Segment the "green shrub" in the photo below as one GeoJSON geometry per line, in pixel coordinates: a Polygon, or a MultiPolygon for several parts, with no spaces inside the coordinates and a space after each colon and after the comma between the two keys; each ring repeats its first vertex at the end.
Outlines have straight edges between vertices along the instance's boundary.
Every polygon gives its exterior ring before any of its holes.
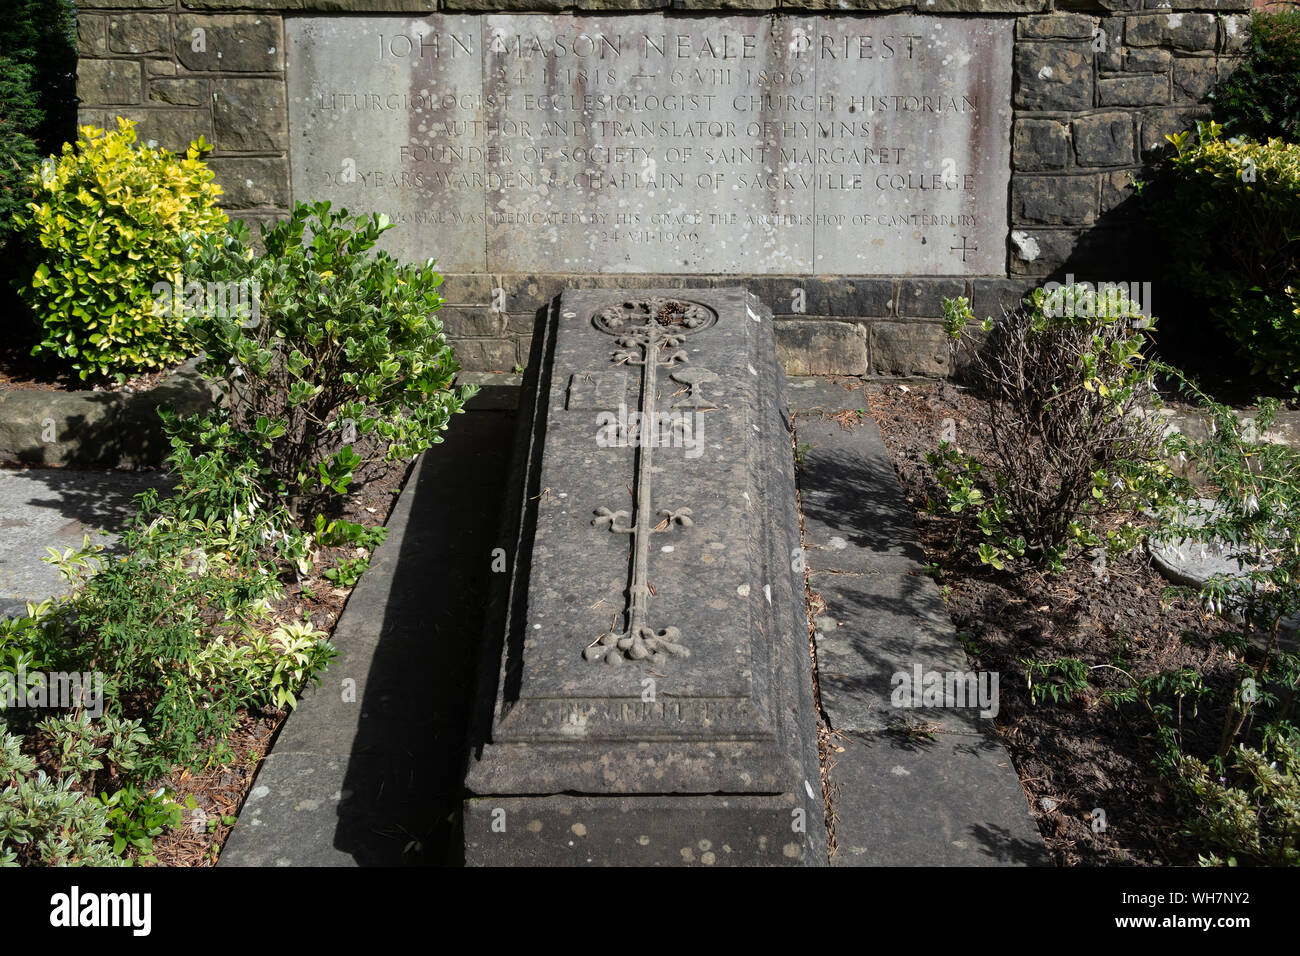
{"type": "Polygon", "coordinates": [[[974,317],[965,298],[943,300],[946,330],[969,363],[969,373],[979,394],[988,455],[982,463],[945,442],[928,457],[948,511],[964,520],[962,528],[976,534],[979,559],[998,568],[1021,557],[1058,569],[1071,546],[1125,550],[1140,539],[1139,512],[1161,491],[1164,466],[1158,464],[1160,426],[1139,412],[1157,405],[1151,372],[1140,354],[1153,319],[1142,315],[1119,290],[1075,286],[1034,290],[1027,307],[1007,313],[1000,322],[983,322],[983,339],[969,328],[974,317]]]}
{"type": "MultiPolygon", "coordinates": [[[[26,135],[35,141],[40,151],[46,153],[55,151],[76,134],[76,112],[77,15],[74,0],[7,0],[4,17],[0,19],[0,56],[31,70],[30,89],[34,95],[37,113],[24,128],[26,135]]],[[[6,104],[0,100],[0,118],[7,113],[6,104]]],[[[10,144],[0,141],[0,154],[10,144]]]]}
{"type": "Polygon", "coordinates": [[[156,302],[160,282],[180,287],[183,261],[194,243],[226,222],[225,214],[216,206],[220,190],[200,156],[210,147],[200,138],[181,159],[164,150],[137,146],[134,124],[120,117],[117,132],[82,126],[77,143],[65,145],[61,157],[44,161],[30,179],[35,195],[30,214],[17,220],[25,241],[35,251],[38,263],[29,283],[20,290],[45,332],[37,350],[70,359],[82,378],[111,373],[121,378],[143,370],[161,368],[194,354],[195,346],[182,316],[156,302]]]}
{"type": "Polygon", "coordinates": [[[40,119],[36,93],[31,87],[36,72],[32,66],[0,54],[0,240],[7,241],[16,216],[29,204],[34,193],[27,181],[41,154],[33,135],[40,119]]]}
{"type": "Polygon", "coordinates": [[[1152,539],[1211,549],[1228,543],[1239,562],[1234,574],[1215,574],[1201,588],[1169,587],[1168,593],[1197,596],[1211,611],[1232,616],[1243,629],[1215,632],[1210,639],[1216,650],[1204,657],[1217,679],[1188,666],[1135,679],[1121,659],[1089,666],[1078,660],[1024,661],[1033,702],[1081,694],[1095,672],[1119,673],[1124,679],[1121,688],[1102,691],[1100,699],[1117,706],[1136,704],[1154,728],[1155,764],[1176,793],[1186,831],[1199,839],[1206,865],[1300,865],[1300,737],[1293,714],[1300,685],[1300,656],[1281,647],[1281,621],[1300,612],[1300,451],[1268,439],[1279,403],[1262,399],[1257,417],[1243,419],[1230,408],[1211,400],[1176,369],[1159,367],[1200,405],[1211,426],[1200,440],[1174,432],[1166,442],[1165,453],[1183,458],[1200,475],[1197,487],[1185,479],[1170,480],[1172,495],[1159,506],[1152,539]]]}
{"type": "Polygon", "coordinates": [[[15,283],[26,282],[31,273],[30,251],[14,232],[14,217],[25,210],[33,195],[27,178],[41,157],[59,151],[63,143],[76,136],[76,12],[72,0],[7,0],[4,17],[0,17],[0,335],[15,349],[29,349],[39,338],[30,311],[17,294],[15,283]]]}
{"type": "MultiPolygon", "coordinates": [[[[179,825],[182,808],[156,786],[158,778],[179,766],[201,769],[233,758],[228,741],[241,708],[294,707],[302,688],[315,679],[336,653],[323,632],[304,621],[276,621],[270,603],[284,597],[280,576],[286,564],[304,574],[311,566],[311,537],[298,531],[285,509],[265,500],[257,488],[258,465],[242,457],[249,443],[227,423],[182,422],[164,415],[174,450],[167,462],[178,483],[165,499],[153,489],[138,496],[138,513],[120,539],[125,554],[106,561],[96,545],[53,552],[52,561],[74,586],[71,595],[29,606],[27,615],[0,621],[0,741],[0,865],[115,865],[153,862],[153,840],[167,828],[179,825]],[[19,675],[39,671],[96,673],[95,696],[104,711],[94,719],[77,707],[40,720],[48,710],[4,707],[19,675]]],[[[326,523],[320,529],[329,540],[374,543],[383,536],[347,522],[326,523]]]]}
{"type": "Polygon", "coordinates": [[[1214,123],[1198,123],[1198,138],[1192,144],[1188,131],[1169,138],[1177,150],[1169,159],[1167,188],[1151,209],[1166,242],[1168,276],[1204,303],[1212,319],[1228,333],[1257,371],[1280,383],[1300,375],[1300,179],[1300,146],[1275,139],[1264,144],[1244,138],[1224,139],[1222,127],[1214,123]]]}
{"type": "Polygon", "coordinates": [[[1279,137],[1295,142],[1300,138],[1300,9],[1286,9],[1275,11],[1256,11],[1251,18],[1251,43],[1242,63],[1210,96],[1214,119],[1223,124],[1230,134],[1247,136],[1261,140],[1279,137]]]}
{"type": "Polygon", "coordinates": [[[1198,491],[1187,488],[1161,512],[1162,526],[1154,536],[1168,542],[1187,540],[1210,546],[1229,541],[1238,566],[1235,574],[1210,577],[1201,593],[1214,610],[1242,615],[1248,626],[1275,637],[1282,621],[1300,613],[1300,452],[1288,445],[1263,439],[1271,430],[1281,404],[1275,399],[1260,399],[1257,413],[1244,419],[1227,406],[1215,402],[1174,370],[1168,370],[1211,424],[1207,437],[1194,440],[1179,432],[1170,435],[1166,443],[1166,453],[1194,463],[1205,488],[1198,491]]]}
{"type": "Polygon", "coordinates": [[[1190,832],[1200,837],[1210,853],[1201,857],[1203,865],[1300,865],[1300,733],[1286,724],[1266,726],[1259,748],[1241,744],[1234,748],[1227,769],[1231,777],[1217,773],[1206,762],[1179,752],[1175,755],[1179,797],[1187,808],[1190,832]]]}
{"type": "Polygon", "coordinates": [[[235,222],[226,238],[210,238],[186,274],[194,282],[255,291],[252,296],[232,296],[195,318],[194,328],[206,355],[204,372],[221,381],[228,397],[229,421],[253,443],[269,489],[305,520],[304,506],[338,497],[380,463],[411,458],[441,440],[440,434],[473,391],[450,387],[459,366],[434,313],[442,301],[436,291],[442,280],[431,265],[400,265],[384,251],[366,255],[389,224],[384,216],[349,219],[346,210],[332,211],[328,202],[297,205],[289,219],[261,232],[265,253],[257,256],[248,247],[247,227],[235,222]]]}
{"type": "Polygon", "coordinates": [[[153,854],[153,839],[167,829],[181,826],[183,811],[181,805],[170,798],[162,788],[152,792],[128,785],[110,794],[101,791],[99,799],[108,810],[108,825],[111,835],[113,852],[121,856],[130,847],[139,854],[138,861],[142,863],[156,863],[157,859],[153,854]]]}
{"type": "MultiPolygon", "coordinates": [[[[72,865],[123,866],[122,847],[114,848],[111,802],[94,797],[96,776],[110,778],[133,769],[140,750],[147,742],[137,722],[106,719],[94,723],[83,713],[73,716],[47,719],[38,730],[52,754],[52,775],[23,750],[23,738],[11,733],[4,720],[0,719],[0,866],[31,865],[72,865]]],[[[119,814],[118,826],[126,824],[119,814]]]]}
{"type": "Polygon", "coordinates": [[[139,719],[151,742],[130,777],[145,782],[177,765],[198,767],[230,758],[225,738],[233,730],[240,707],[295,706],[297,692],[330,661],[335,651],[318,629],[274,621],[270,603],[283,595],[279,572],[285,562],[303,568],[309,547],[284,510],[264,501],[248,478],[257,468],[239,457],[242,437],[228,428],[214,428],[196,435],[203,449],[194,450],[171,419],[174,449],[168,463],[179,482],[173,494],[161,500],[154,489],[139,495],[139,512],[120,540],[124,556],[105,562],[94,545],[55,553],[55,563],[75,587],[71,596],[36,607],[33,614],[0,628],[8,646],[22,642],[32,656],[54,671],[102,673],[105,717],[139,719]]]}

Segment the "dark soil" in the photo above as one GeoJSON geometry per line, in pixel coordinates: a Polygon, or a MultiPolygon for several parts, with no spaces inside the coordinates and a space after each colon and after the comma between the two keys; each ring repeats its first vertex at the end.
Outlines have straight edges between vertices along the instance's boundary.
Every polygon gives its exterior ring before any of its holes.
{"type": "MultiPolygon", "coordinates": [[[[937,447],[947,418],[955,422],[958,445],[968,454],[981,455],[976,400],[947,382],[901,385],[867,384],[865,398],[880,427],[909,502],[914,506],[918,535],[943,589],[948,609],[966,647],[971,669],[1000,673],[1000,710],[995,724],[1011,754],[1046,844],[1059,865],[1196,865],[1199,849],[1195,839],[1186,835],[1173,792],[1155,768],[1154,724],[1140,703],[1115,706],[1097,699],[1102,690],[1119,690],[1131,684],[1116,666],[1138,679],[1157,672],[1184,667],[1196,668],[1210,685],[1229,681],[1235,672],[1224,648],[1207,640],[1227,628],[1192,599],[1165,595],[1167,583],[1139,552],[1110,561],[1103,570],[1084,559],[1067,562],[1066,572],[1053,576],[1029,570],[998,571],[977,561],[968,549],[954,550],[955,519],[925,507],[937,490],[924,455],[937,447]],[[1093,687],[1082,699],[1032,704],[1021,659],[1048,659],[1075,657],[1092,666],[1109,665],[1091,673],[1093,687]],[[1093,810],[1104,810],[1106,827],[1094,833],[1093,810]]],[[[1198,715],[1183,713],[1186,749],[1212,753],[1224,715],[1204,707],[1198,715]]]]}
{"type": "Polygon", "coordinates": [[[12,389],[48,391],[86,391],[141,392],[150,390],[179,365],[138,375],[120,385],[110,380],[83,380],[59,360],[30,355],[31,347],[10,343],[0,344],[0,393],[12,389]]]}
{"type": "MultiPolygon", "coordinates": [[[[234,753],[242,756],[232,765],[211,768],[196,774],[184,769],[153,785],[165,786],[183,805],[188,797],[194,797],[195,810],[186,810],[183,827],[165,832],[154,840],[154,851],[160,866],[213,866],[232,827],[223,818],[237,816],[252,786],[262,759],[269,752],[289,710],[266,707],[256,712],[242,712],[239,726],[227,740],[234,753]]],[[[272,606],[279,621],[309,619],[314,626],[330,633],[342,614],[352,588],[337,588],[320,573],[355,555],[348,548],[320,548],[312,572],[299,582],[294,574],[286,575],[284,598],[272,606]]],[[[384,525],[410,472],[410,462],[398,462],[388,466],[356,492],[348,496],[340,513],[346,520],[371,527],[384,525]]]]}

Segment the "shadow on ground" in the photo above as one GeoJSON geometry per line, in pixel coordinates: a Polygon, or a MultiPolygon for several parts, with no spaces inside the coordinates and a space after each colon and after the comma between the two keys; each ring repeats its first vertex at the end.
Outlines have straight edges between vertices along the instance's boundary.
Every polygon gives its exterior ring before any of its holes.
{"type": "Polygon", "coordinates": [[[396,558],[388,597],[360,703],[363,717],[348,762],[333,847],[351,855],[360,866],[457,863],[461,851],[458,828],[468,720],[492,567],[492,548],[507,546],[497,540],[514,430],[513,412],[476,410],[454,420],[444,443],[431,449],[411,480],[417,481],[406,531],[396,558]]]}

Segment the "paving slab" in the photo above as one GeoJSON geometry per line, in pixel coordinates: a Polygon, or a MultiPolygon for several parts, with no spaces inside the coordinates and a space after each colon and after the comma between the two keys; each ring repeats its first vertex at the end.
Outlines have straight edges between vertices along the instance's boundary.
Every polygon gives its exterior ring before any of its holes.
{"type": "Polygon", "coordinates": [[[787,389],[789,409],[794,414],[821,412],[833,414],[845,409],[866,408],[865,394],[856,378],[844,378],[845,385],[822,376],[787,376],[787,389]]]}
{"type": "Polygon", "coordinates": [[[803,519],[805,562],[811,570],[863,573],[914,569],[923,563],[924,553],[917,543],[910,508],[905,501],[879,431],[868,412],[849,429],[815,411],[798,415],[798,443],[803,455],[798,471],[803,519]]]}
{"type": "Polygon", "coordinates": [[[992,735],[974,736],[937,733],[934,740],[908,739],[904,734],[848,734],[834,739],[845,749],[833,769],[836,851],[831,858],[832,866],[1042,866],[1050,862],[1015,771],[1003,745],[992,735]]]}
{"type": "MultiPolygon", "coordinates": [[[[910,721],[912,712],[891,706],[896,674],[911,675],[919,664],[923,673],[964,671],[968,664],[932,579],[916,574],[839,574],[811,573],[808,584],[825,601],[825,610],[815,619],[819,685],[823,710],[836,730],[875,732],[910,721]]],[[[967,709],[951,709],[940,718],[952,731],[969,733],[978,719],[967,709]]]]}
{"type": "Polygon", "coordinates": [[[79,548],[86,537],[111,549],[117,540],[117,534],[135,512],[134,497],[149,488],[165,490],[172,482],[163,472],[132,472],[107,469],[48,469],[0,469],[0,616],[25,613],[25,603],[68,593],[71,588],[54,567],[42,560],[49,556],[47,548],[79,548]]]}
{"type": "Polygon", "coordinates": [[[917,542],[912,517],[877,426],[869,415],[849,420],[850,429],[828,417],[860,405],[838,385],[792,387],[800,412],[794,416],[797,446],[805,446],[798,475],[809,586],[826,605],[814,622],[822,712],[843,752],[832,755],[830,804],[836,841],[832,866],[1037,865],[1049,860],[1013,764],[994,727],[999,675],[968,672],[968,662],[934,581],[924,573],[924,553],[917,542]]]}
{"type": "Polygon", "coordinates": [[[388,521],[389,533],[351,596],[332,638],[340,653],[315,691],[308,692],[282,727],[219,860],[222,866],[357,866],[438,864],[458,859],[461,844],[453,824],[460,805],[473,661],[481,635],[514,417],[508,412],[479,410],[455,417],[442,443],[425,454],[415,466],[388,521]]]}

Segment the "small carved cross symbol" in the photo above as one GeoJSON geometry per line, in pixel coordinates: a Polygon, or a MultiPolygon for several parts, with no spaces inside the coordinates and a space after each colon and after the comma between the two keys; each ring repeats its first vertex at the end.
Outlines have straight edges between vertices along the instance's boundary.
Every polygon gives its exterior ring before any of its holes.
{"type": "Polygon", "coordinates": [[[978,251],[978,246],[967,246],[967,236],[963,235],[961,238],[962,244],[960,247],[950,247],[950,251],[962,251],[962,261],[966,262],[967,253],[973,251],[978,251]]]}

